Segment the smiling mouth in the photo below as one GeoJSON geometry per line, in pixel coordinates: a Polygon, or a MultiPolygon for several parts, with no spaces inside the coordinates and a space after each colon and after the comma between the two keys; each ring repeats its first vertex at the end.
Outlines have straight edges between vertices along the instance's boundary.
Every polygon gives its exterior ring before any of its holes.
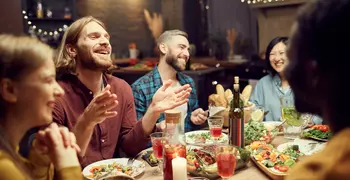
{"type": "Polygon", "coordinates": [[[284,65],[284,62],[277,62],[279,63],[275,63],[275,66],[279,67],[284,65]]]}
{"type": "Polygon", "coordinates": [[[100,50],[102,51],[97,51],[94,53],[105,55],[109,55],[111,53],[108,51],[100,50]]]}
{"type": "Polygon", "coordinates": [[[179,57],[178,60],[183,60],[186,64],[188,60],[188,59],[181,57],[179,57]]]}

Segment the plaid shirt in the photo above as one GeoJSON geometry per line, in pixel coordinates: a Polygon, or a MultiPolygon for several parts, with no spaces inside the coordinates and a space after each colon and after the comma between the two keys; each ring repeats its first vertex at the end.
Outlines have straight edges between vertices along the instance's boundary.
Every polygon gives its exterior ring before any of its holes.
{"type": "MultiPolygon", "coordinates": [[[[152,98],[155,93],[163,84],[157,66],[153,70],[137,80],[130,86],[132,87],[137,115],[137,120],[144,116],[148,107],[152,103],[152,98]]],[[[188,110],[187,115],[185,119],[185,132],[196,130],[201,127],[192,123],[190,119],[192,112],[198,108],[198,102],[196,93],[196,89],[192,78],[182,73],[178,72],[176,77],[181,85],[189,84],[191,86],[192,90],[189,97],[188,106],[188,110]]],[[[165,118],[164,113],[161,113],[160,118],[156,121],[161,123],[165,118]]]]}

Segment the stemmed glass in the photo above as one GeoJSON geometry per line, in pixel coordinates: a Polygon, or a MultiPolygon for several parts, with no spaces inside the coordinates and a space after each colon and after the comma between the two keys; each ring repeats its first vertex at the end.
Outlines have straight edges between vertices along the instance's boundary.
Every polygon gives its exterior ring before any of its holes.
{"type": "Polygon", "coordinates": [[[236,147],[229,145],[221,145],[216,148],[216,157],[218,174],[220,175],[223,180],[228,180],[228,178],[232,177],[235,171],[236,165],[236,158],[238,154],[238,151],[236,147]]]}
{"type": "Polygon", "coordinates": [[[223,116],[212,116],[208,118],[208,122],[210,133],[213,139],[214,139],[214,143],[217,143],[218,139],[221,137],[222,133],[222,129],[224,121],[224,120],[223,116]]]}
{"type": "Polygon", "coordinates": [[[150,135],[152,144],[153,152],[153,153],[155,157],[158,161],[158,167],[153,173],[153,175],[162,175],[162,169],[161,165],[163,164],[163,142],[165,139],[165,133],[161,132],[155,132],[150,135]]]}

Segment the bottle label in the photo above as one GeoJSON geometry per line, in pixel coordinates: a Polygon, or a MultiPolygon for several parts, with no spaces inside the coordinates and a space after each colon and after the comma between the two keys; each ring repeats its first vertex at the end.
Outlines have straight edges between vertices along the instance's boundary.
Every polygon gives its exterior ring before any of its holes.
{"type": "Polygon", "coordinates": [[[242,132],[242,128],[240,127],[242,127],[241,120],[240,118],[237,122],[237,145],[238,147],[242,147],[242,136],[243,136],[242,132]]]}

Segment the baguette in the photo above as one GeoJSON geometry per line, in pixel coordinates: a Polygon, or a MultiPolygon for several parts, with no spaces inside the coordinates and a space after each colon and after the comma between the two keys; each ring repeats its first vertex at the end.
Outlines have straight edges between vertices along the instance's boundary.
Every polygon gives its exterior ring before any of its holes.
{"type": "Polygon", "coordinates": [[[216,106],[216,96],[219,96],[216,94],[211,94],[208,98],[209,107],[210,106],[216,106]]]}
{"type": "Polygon", "coordinates": [[[218,97],[217,102],[219,105],[216,106],[227,107],[227,102],[225,96],[225,91],[222,85],[220,84],[219,83],[216,87],[217,94],[219,95],[219,99],[218,97]]]}
{"type": "Polygon", "coordinates": [[[227,102],[228,106],[233,98],[233,94],[231,90],[229,89],[228,88],[225,92],[225,98],[227,102]]]}
{"type": "Polygon", "coordinates": [[[225,91],[222,85],[221,84],[217,84],[219,85],[216,85],[216,89],[217,93],[220,97],[221,98],[225,98],[225,91]]]}
{"type": "Polygon", "coordinates": [[[243,90],[242,92],[242,96],[243,96],[245,100],[249,100],[250,97],[252,92],[252,86],[251,85],[247,85],[243,90]]]}

